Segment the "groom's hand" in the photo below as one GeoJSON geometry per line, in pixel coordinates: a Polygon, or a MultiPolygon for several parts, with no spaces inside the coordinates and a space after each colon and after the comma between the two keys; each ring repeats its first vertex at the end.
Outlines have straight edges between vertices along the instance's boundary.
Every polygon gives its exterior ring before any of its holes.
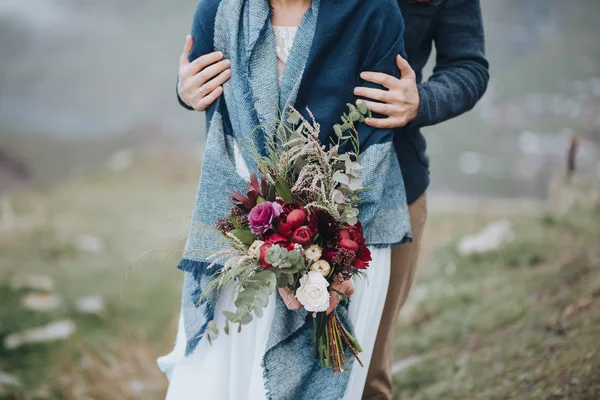
{"type": "Polygon", "coordinates": [[[193,45],[193,39],[191,35],[187,35],[183,52],[180,57],[179,77],[177,89],[180,99],[187,105],[197,111],[205,111],[223,92],[222,84],[228,80],[231,74],[230,65],[230,60],[222,60],[223,56],[222,52],[215,52],[204,55],[190,62],[189,58],[193,45]]]}
{"type": "Polygon", "coordinates": [[[401,79],[386,74],[374,72],[361,72],[361,79],[384,86],[387,90],[362,87],[356,87],[353,94],[367,99],[366,104],[371,111],[387,116],[386,118],[369,118],[365,119],[365,123],[371,127],[387,129],[404,127],[406,125],[417,117],[420,103],[420,96],[417,88],[416,75],[414,71],[407,62],[399,54],[396,59],[396,63],[401,73],[401,79]]]}

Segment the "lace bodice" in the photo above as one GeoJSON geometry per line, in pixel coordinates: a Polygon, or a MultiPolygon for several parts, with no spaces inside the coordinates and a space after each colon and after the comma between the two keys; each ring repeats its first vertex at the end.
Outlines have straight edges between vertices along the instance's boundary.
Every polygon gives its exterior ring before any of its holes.
{"type": "Polygon", "coordinates": [[[276,52],[278,60],[278,67],[279,85],[281,86],[284,69],[292,47],[298,28],[296,27],[273,26],[273,30],[275,39],[276,48],[276,52]]]}

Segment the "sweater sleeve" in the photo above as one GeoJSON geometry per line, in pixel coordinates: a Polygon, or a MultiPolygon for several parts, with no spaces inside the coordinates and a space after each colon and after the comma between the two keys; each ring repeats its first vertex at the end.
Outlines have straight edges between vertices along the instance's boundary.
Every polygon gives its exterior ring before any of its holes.
{"type": "Polygon", "coordinates": [[[485,92],[489,78],[489,65],[485,55],[484,32],[481,11],[480,0],[448,0],[443,5],[434,23],[434,40],[437,53],[436,64],[433,75],[425,82],[418,86],[421,103],[417,117],[410,125],[418,128],[433,125],[455,117],[472,109],[485,92]]]}
{"type": "MultiPolygon", "coordinates": [[[[193,46],[188,58],[190,62],[203,55],[210,53],[214,51],[214,27],[217,10],[221,0],[199,0],[194,15],[190,34],[193,39],[193,46]]],[[[178,94],[177,87],[179,78],[177,76],[176,91],[177,98],[180,105],[189,110],[193,110],[193,108],[184,103],[178,94]]]]}

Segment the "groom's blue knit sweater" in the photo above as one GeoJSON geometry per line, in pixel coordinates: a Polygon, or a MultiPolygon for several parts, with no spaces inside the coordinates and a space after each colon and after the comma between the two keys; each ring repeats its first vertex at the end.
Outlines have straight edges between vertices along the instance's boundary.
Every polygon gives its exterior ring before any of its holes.
{"type": "MultiPolygon", "coordinates": [[[[405,22],[404,40],[409,63],[416,73],[419,84],[420,106],[417,118],[404,128],[398,130],[394,138],[394,144],[401,166],[408,203],[414,202],[429,186],[429,160],[426,154],[426,140],[419,130],[424,127],[434,125],[457,116],[471,109],[485,92],[489,78],[488,65],[484,52],[484,34],[481,13],[480,0],[397,0],[405,22]],[[431,54],[434,42],[436,47],[437,55],[434,73],[426,82],[422,82],[422,70],[431,54]]],[[[191,109],[187,106],[179,100],[184,107],[191,109]]]]}
{"type": "Polygon", "coordinates": [[[429,183],[429,160],[426,154],[426,141],[420,131],[422,127],[434,125],[457,116],[471,109],[485,92],[489,78],[488,65],[484,52],[484,34],[479,0],[398,0],[405,23],[405,45],[409,63],[416,73],[420,98],[420,106],[417,118],[406,127],[398,131],[394,138],[395,148],[400,162],[409,204],[416,200],[426,189],[429,183]],[[427,81],[422,83],[422,70],[431,54],[433,42],[435,44],[437,55],[434,73],[427,81]]]}

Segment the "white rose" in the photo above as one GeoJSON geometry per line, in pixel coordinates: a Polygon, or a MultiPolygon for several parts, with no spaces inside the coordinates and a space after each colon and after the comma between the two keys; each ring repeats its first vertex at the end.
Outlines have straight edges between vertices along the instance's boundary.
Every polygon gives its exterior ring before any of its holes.
{"type": "Polygon", "coordinates": [[[256,240],[255,240],[249,248],[249,253],[253,255],[257,258],[261,257],[260,256],[260,247],[265,243],[264,241],[256,240]]]}
{"type": "Polygon", "coordinates": [[[325,312],[329,306],[329,301],[330,295],[327,289],[329,282],[325,279],[321,273],[314,271],[309,271],[308,274],[303,276],[300,280],[300,286],[296,292],[296,297],[308,312],[325,312]]]}

